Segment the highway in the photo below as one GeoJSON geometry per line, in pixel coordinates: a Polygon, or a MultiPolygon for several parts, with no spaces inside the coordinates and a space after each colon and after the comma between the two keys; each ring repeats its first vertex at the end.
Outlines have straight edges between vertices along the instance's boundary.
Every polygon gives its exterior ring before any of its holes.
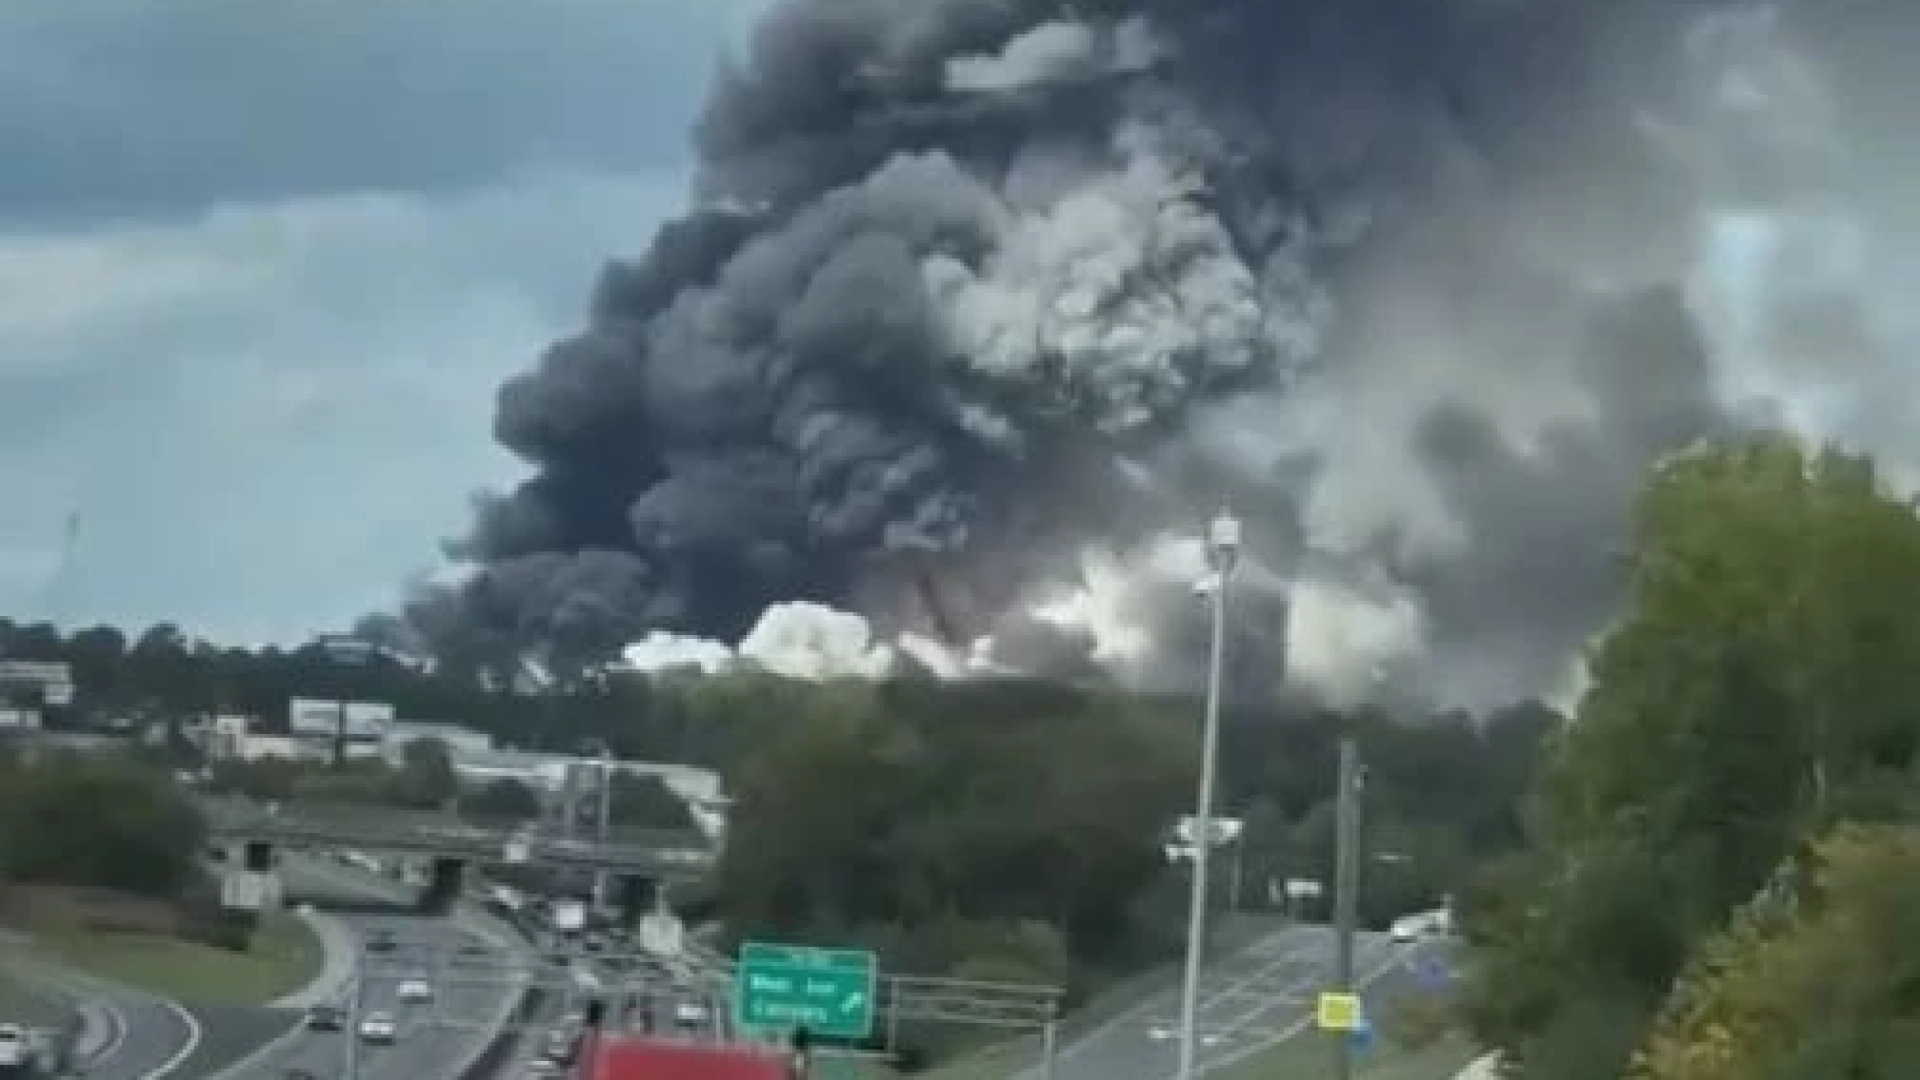
{"type": "Polygon", "coordinates": [[[119,1033],[101,1060],[87,1068],[89,1080],[157,1080],[176,1076],[200,1042],[201,1032],[198,1022],[182,1008],[161,999],[131,991],[103,987],[95,990],[91,1000],[106,1007],[119,1033]]]}
{"type": "Polygon", "coordinates": [[[379,958],[368,966],[361,998],[361,1013],[386,1012],[398,1021],[399,1037],[392,1046],[374,1046],[358,1040],[352,1030],[337,1032],[294,1031],[222,1075],[222,1080],[281,1080],[292,1072],[304,1071],[321,1078],[349,1078],[350,1053],[357,1053],[360,1080],[452,1080],[464,1064],[491,1038],[493,1027],[515,992],[514,986],[495,976],[479,981],[461,978],[455,971],[436,971],[435,959],[456,957],[497,972],[514,960],[490,943],[446,919],[341,915],[360,941],[375,931],[391,932],[397,945],[391,959],[379,958]],[[436,999],[430,1004],[402,1004],[397,999],[398,983],[416,972],[435,988],[436,999]]]}
{"type": "Polygon", "coordinates": [[[85,1064],[89,1080],[167,1080],[177,1076],[200,1043],[202,1033],[198,1021],[181,1006],[146,993],[64,969],[9,957],[30,983],[46,987],[51,993],[83,1005],[101,1029],[99,1046],[87,1048],[85,1064]]]}
{"type": "MultiPolygon", "coordinates": [[[[1200,987],[1198,1071],[1227,1067],[1312,1026],[1317,995],[1329,978],[1335,957],[1333,933],[1324,927],[1292,927],[1274,932],[1204,968],[1200,987]]],[[[1178,987],[1158,994],[1060,1047],[1055,1080],[1169,1080],[1176,1074],[1180,1011],[1178,987]]],[[[1413,946],[1395,946],[1382,934],[1362,934],[1356,942],[1356,978],[1363,983],[1394,975],[1413,946]]],[[[1017,1075],[1016,1080],[1042,1080],[1038,1065],[1017,1075]]]]}

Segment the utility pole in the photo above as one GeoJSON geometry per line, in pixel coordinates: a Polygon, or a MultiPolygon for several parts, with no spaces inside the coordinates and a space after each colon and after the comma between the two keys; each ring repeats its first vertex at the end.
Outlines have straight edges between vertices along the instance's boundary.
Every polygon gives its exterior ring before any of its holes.
{"type": "MultiPolygon", "coordinates": [[[[1337,804],[1336,932],[1337,938],[1336,971],[1336,991],[1345,994],[1355,993],[1355,941],[1359,886],[1361,817],[1364,776],[1355,739],[1349,735],[1340,741],[1337,804]]],[[[1350,1080],[1352,1073],[1352,1032],[1335,1032],[1336,1048],[1335,1080],[1350,1080]]]]}
{"type": "Polygon", "coordinates": [[[1246,834],[1243,826],[1234,841],[1229,886],[1229,899],[1228,908],[1230,913],[1237,915],[1242,904],[1244,847],[1246,834]]]}

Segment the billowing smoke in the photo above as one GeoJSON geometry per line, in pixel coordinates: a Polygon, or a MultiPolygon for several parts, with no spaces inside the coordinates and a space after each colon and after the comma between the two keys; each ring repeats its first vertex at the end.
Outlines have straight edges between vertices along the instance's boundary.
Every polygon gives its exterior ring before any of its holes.
{"type": "MultiPolygon", "coordinates": [[[[1734,423],[1783,418],[1824,434],[1906,442],[1910,373],[1885,346],[1901,329],[1878,325],[1851,146],[1911,116],[1881,75],[1904,87],[1913,5],[1815,4],[1812,15],[1672,0],[781,0],[716,84],[696,132],[701,165],[694,208],[660,230],[642,258],[606,267],[585,328],[500,389],[494,434],[533,468],[518,489],[485,499],[455,555],[473,569],[464,582],[422,590],[408,621],[437,651],[609,657],[634,642],[636,663],[746,655],[792,671],[882,668],[903,656],[932,669],[1112,670],[1152,680],[1193,679],[1208,639],[1201,524],[1222,503],[1247,521],[1229,598],[1236,685],[1304,684],[1339,702],[1397,693],[1476,704],[1544,689],[1613,607],[1629,495],[1656,456],[1734,423]],[[1853,130],[1839,123],[1849,92],[1883,111],[1853,130]],[[737,654],[689,635],[743,643],[737,654]]],[[[1882,207],[1902,188],[1874,169],[1882,207]]]]}

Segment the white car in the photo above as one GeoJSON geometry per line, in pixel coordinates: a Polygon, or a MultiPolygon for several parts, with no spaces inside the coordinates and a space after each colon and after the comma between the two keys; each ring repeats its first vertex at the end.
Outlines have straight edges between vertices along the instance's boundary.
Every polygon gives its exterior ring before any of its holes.
{"type": "Polygon", "coordinates": [[[0,1066],[12,1070],[25,1064],[28,1052],[26,1032],[21,1027],[11,1024],[0,1025],[0,1066]]]}
{"type": "Polygon", "coordinates": [[[364,1017],[359,1024],[359,1036],[364,1042],[390,1044],[397,1040],[398,1032],[397,1023],[392,1015],[381,1012],[373,1012],[364,1017]]]}
{"type": "Polygon", "coordinates": [[[707,1023],[711,1012],[705,1004],[696,1001],[682,1000],[675,1005],[674,1010],[675,1021],[683,1027],[697,1027],[707,1023]]]}
{"type": "Polygon", "coordinates": [[[1443,910],[1410,914],[1397,920],[1390,926],[1390,938],[1397,943],[1410,943],[1430,938],[1450,936],[1452,929],[1452,921],[1449,913],[1443,910]]]}
{"type": "Polygon", "coordinates": [[[434,1000],[434,992],[432,986],[424,979],[414,978],[401,982],[396,993],[400,1001],[411,1004],[428,1003],[434,1000]]]}

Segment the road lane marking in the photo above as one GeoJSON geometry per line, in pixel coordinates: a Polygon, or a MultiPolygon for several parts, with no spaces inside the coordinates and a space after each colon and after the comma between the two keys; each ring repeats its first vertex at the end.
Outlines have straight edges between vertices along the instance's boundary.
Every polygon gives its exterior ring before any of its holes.
{"type": "MultiPolygon", "coordinates": [[[[1259,1054],[1299,1035],[1314,1023],[1316,1016],[1308,1015],[1299,1021],[1284,1028],[1276,1037],[1224,1054],[1213,1060],[1198,1062],[1196,1072],[1201,1075],[1226,1068],[1259,1054]]],[[[1404,959],[1402,951],[1389,945],[1387,959],[1356,980],[1355,990],[1363,990],[1398,968],[1404,959]]]]}
{"type": "MultiPolygon", "coordinates": [[[[1130,1029],[1143,1018],[1165,1007],[1164,1001],[1170,994],[1178,998],[1177,982],[1174,987],[1155,990],[1140,1001],[1124,1009],[1063,1044],[1056,1055],[1056,1064],[1063,1064],[1084,1055],[1092,1047],[1116,1033],[1130,1029]]],[[[1304,959],[1327,936],[1324,927],[1292,926],[1276,930],[1222,960],[1223,964],[1235,964],[1250,956],[1262,958],[1280,954],[1292,959],[1304,959]]],[[[1027,1080],[1040,1075],[1041,1066],[1037,1064],[1014,1073],[1014,1080],[1027,1080]]]]}
{"type": "Polygon", "coordinates": [[[89,1057],[88,1064],[108,1061],[121,1051],[128,1036],[128,1023],[123,1012],[116,1004],[110,1001],[99,1004],[90,1003],[82,1007],[92,1008],[97,1007],[105,1016],[112,1034],[105,1046],[89,1057]]]}
{"type": "Polygon", "coordinates": [[[187,1028],[187,1038],[180,1048],[159,1067],[142,1075],[139,1080],[161,1080],[170,1076],[184,1064],[198,1048],[202,1040],[203,1032],[201,1025],[189,1010],[175,1002],[160,999],[159,1004],[175,1015],[187,1028]]]}
{"type": "MultiPolygon", "coordinates": [[[[1230,1030],[1247,1026],[1282,1004],[1295,1004],[1292,1000],[1280,1002],[1270,998],[1261,1004],[1226,1021],[1230,1030]]],[[[1377,969],[1368,981],[1377,979],[1393,968],[1404,962],[1404,958],[1399,950],[1390,946],[1386,950],[1387,965],[1383,968],[1377,969]]],[[[1313,981],[1303,981],[1289,989],[1300,990],[1317,989],[1313,981]]]]}

